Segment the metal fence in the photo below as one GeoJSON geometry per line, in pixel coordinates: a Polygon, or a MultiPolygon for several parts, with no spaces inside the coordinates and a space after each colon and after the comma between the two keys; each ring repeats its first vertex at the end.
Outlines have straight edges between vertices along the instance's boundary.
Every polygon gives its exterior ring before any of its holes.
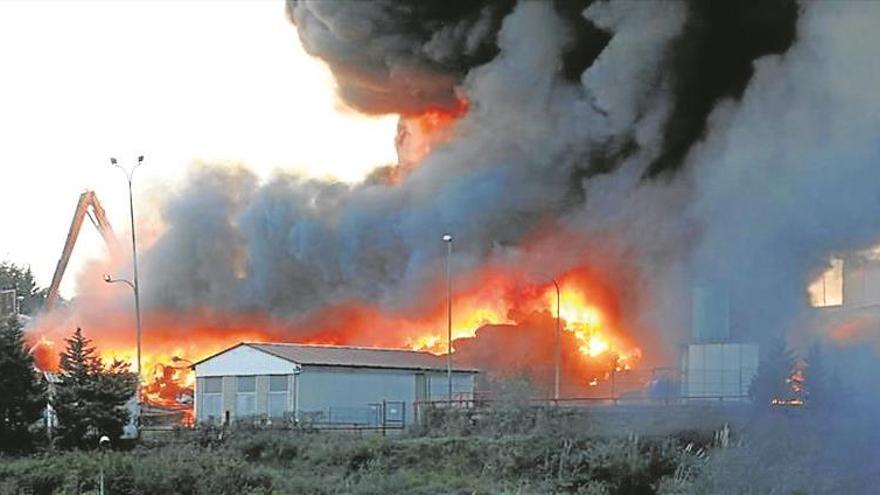
{"type": "Polygon", "coordinates": [[[407,403],[403,401],[392,401],[384,400],[376,403],[372,403],[365,407],[330,407],[318,410],[302,411],[300,415],[299,426],[321,430],[378,431],[384,432],[405,429],[407,417],[406,415],[407,403]]]}
{"type": "MultiPolygon", "coordinates": [[[[749,396],[741,395],[734,396],[730,395],[672,395],[660,398],[648,397],[605,396],[550,398],[534,398],[523,400],[524,404],[534,406],[585,407],[593,407],[623,405],[668,405],[741,403],[748,400],[749,396]]],[[[467,399],[416,401],[414,405],[417,411],[425,408],[442,409],[468,409],[492,407],[503,401],[499,399],[479,396],[467,399]]]]}

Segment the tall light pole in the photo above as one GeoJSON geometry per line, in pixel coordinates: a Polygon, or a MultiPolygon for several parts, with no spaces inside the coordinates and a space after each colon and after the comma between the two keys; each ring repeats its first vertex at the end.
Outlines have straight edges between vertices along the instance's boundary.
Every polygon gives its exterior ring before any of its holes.
{"type": "MultiPolygon", "coordinates": [[[[116,158],[110,158],[111,164],[117,167],[124,172],[127,180],[129,196],[132,249],[133,269],[133,282],[128,282],[134,292],[136,324],[137,356],[137,371],[140,384],[142,378],[141,357],[141,344],[142,336],[139,291],[138,264],[136,238],[136,231],[134,217],[132,186],[132,179],[135,171],[143,162],[144,156],[140,155],[136,163],[131,169],[127,169],[118,164],[116,158]]],[[[109,276],[105,276],[105,281],[111,284],[112,280],[109,276]]]]}
{"type": "MultiPolygon", "coordinates": [[[[109,284],[121,283],[126,285],[132,290],[134,294],[138,294],[137,293],[136,285],[131,281],[126,279],[116,278],[111,277],[109,274],[103,274],[103,281],[109,284]]],[[[141,365],[140,360],[140,332],[138,332],[137,347],[138,350],[137,355],[137,368],[139,377],[140,379],[140,369],[141,365]]]]}
{"type": "Polygon", "coordinates": [[[452,394],[453,390],[452,371],[452,349],[451,345],[452,339],[452,289],[451,266],[451,262],[453,246],[453,236],[448,233],[443,235],[442,239],[447,245],[447,258],[446,262],[447,280],[447,370],[448,392],[448,407],[452,407],[452,394]]]}
{"type": "Polygon", "coordinates": [[[556,280],[553,278],[553,283],[556,289],[557,301],[555,341],[555,369],[554,392],[554,399],[557,406],[560,393],[560,372],[561,350],[561,336],[560,321],[561,317],[560,300],[560,288],[556,280]]]}

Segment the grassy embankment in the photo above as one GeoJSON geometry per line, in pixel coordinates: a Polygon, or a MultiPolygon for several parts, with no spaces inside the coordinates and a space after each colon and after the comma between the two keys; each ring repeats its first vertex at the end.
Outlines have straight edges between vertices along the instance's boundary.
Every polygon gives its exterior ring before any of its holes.
{"type": "MultiPolygon", "coordinates": [[[[104,465],[108,494],[258,494],[281,493],[314,494],[363,494],[580,493],[585,494],[812,493],[805,448],[810,436],[797,435],[788,418],[767,427],[761,435],[787,438],[776,454],[747,443],[738,435],[745,423],[734,424],[733,434],[723,427],[730,415],[710,410],[572,413],[564,410],[515,408],[485,413],[478,420],[458,415],[429,430],[417,430],[394,436],[312,433],[242,428],[222,433],[217,430],[190,431],[144,441],[128,451],[47,453],[25,458],[0,460],[0,493],[68,494],[96,493],[98,467],[104,465]],[[775,476],[766,472],[777,461],[788,465],[775,476]]],[[[766,441],[768,448],[778,441],[766,441]]]]}

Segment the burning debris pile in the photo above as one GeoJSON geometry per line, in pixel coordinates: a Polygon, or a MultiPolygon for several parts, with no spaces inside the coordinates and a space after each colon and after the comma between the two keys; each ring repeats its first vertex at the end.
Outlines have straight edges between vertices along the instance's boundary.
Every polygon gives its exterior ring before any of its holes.
{"type": "MultiPolygon", "coordinates": [[[[317,2],[290,0],[287,10],[307,51],[329,63],[344,102],[359,112],[400,114],[397,166],[378,169],[363,183],[348,185],[281,174],[262,185],[247,169],[195,166],[185,187],[169,195],[161,206],[165,229],[145,247],[143,273],[145,371],[157,369],[156,401],[178,396],[191,378],[179,374],[172,357],[196,360],[242,340],[268,340],[445,349],[445,293],[443,232],[454,232],[454,354],[494,373],[530,373],[537,384],[549,383],[557,311],[554,278],[559,284],[566,394],[584,394],[612,370],[668,364],[687,329],[690,288],[702,279],[726,286],[734,302],[747,309],[738,336],[758,341],[793,329],[806,306],[803,288],[833,251],[872,244],[880,232],[880,217],[862,213],[876,210],[878,98],[874,86],[880,75],[873,48],[880,11],[875,6],[781,0],[708,3],[701,1],[633,2],[394,2],[389,0],[317,2]]],[[[33,325],[32,338],[55,342],[77,322],[108,355],[132,357],[128,299],[99,283],[106,266],[96,262],[81,278],[79,295],[71,308],[46,315],[33,325]]],[[[43,365],[53,365],[48,350],[43,365]]]]}

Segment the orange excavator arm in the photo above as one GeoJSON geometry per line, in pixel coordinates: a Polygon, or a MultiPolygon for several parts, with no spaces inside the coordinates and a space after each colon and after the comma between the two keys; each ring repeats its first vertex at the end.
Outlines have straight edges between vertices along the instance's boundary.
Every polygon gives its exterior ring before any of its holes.
{"type": "Polygon", "coordinates": [[[83,223],[87,215],[104,239],[113,256],[117,254],[119,248],[117,239],[102,207],[94,191],[89,190],[82,193],[78,202],[61,256],[58,262],[49,288],[45,305],[45,310],[51,310],[57,300],[59,287],[83,223]]]}

